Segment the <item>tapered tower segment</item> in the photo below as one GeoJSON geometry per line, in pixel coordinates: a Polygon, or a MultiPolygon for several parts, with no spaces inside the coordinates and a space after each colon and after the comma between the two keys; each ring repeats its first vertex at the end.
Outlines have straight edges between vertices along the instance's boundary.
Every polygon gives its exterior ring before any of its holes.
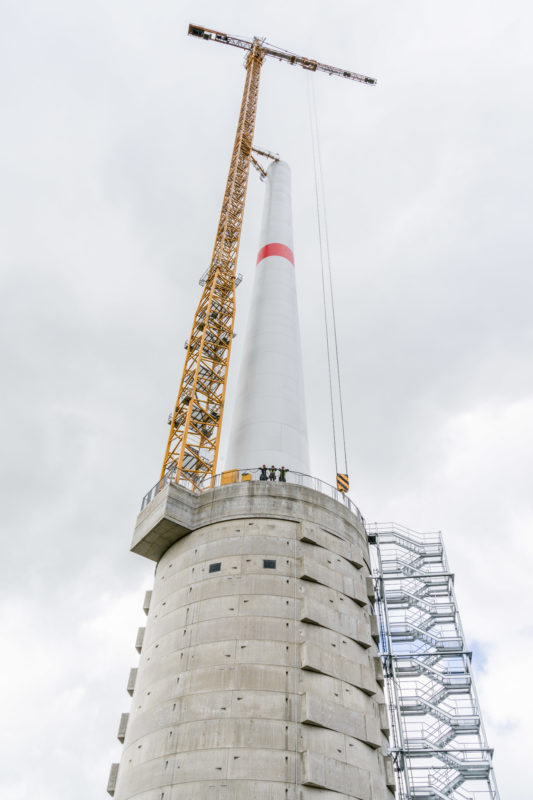
{"type": "Polygon", "coordinates": [[[293,244],[290,169],[286,162],[278,161],[269,166],[266,182],[266,196],[248,324],[227,456],[225,460],[227,469],[256,467],[262,464],[284,466],[293,471],[309,473],[309,453],[295,274],[296,264],[293,244]]]}
{"type": "Polygon", "coordinates": [[[146,626],[137,637],[140,661],[130,681],[131,711],[122,717],[120,736],[125,743],[120,766],[113,771],[110,791],[117,800],[208,800],[222,798],[229,800],[393,800],[394,775],[388,749],[388,718],[383,692],[383,676],[377,647],[378,625],[372,610],[373,595],[366,534],[357,510],[321,491],[290,483],[247,481],[194,493],[171,482],[140,513],[132,549],[158,562],[146,626]]]}
{"type": "Polygon", "coordinates": [[[388,750],[389,725],[384,693],[367,537],[361,515],[348,497],[308,475],[308,450],[294,275],[289,167],[281,162],[270,166],[251,317],[229,456],[233,482],[192,491],[173,482],[147,496],[137,522],[131,550],[157,563],[154,586],[146,601],[147,625],[138,632],[139,665],[130,674],[131,711],[121,717],[119,736],[124,745],[121,762],[113,767],[108,791],[119,800],[393,800],[395,780],[388,750]],[[250,460],[289,466],[287,481],[261,481],[258,469],[248,470],[250,460]]]}

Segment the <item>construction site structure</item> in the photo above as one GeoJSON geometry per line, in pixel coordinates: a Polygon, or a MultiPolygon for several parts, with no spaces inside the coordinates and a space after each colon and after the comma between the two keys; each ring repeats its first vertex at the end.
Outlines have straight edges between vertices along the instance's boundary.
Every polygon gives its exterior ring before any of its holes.
{"type": "MultiPolygon", "coordinates": [[[[379,625],[373,610],[373,586],[367,537],[361,514],[346,495],[293,468],[284,476],[278,469],[308,455],[304,427],[298,437],[283,436],[274,451],[271,437],[287,423],[283,397],[271,396],[275,414],[262,426],[258,420],[238,430],[232,470],[192,490],[173,481],[149,493],[137,521],[131,550],[157,563],[153,590],[146,597],[147,623],[138,633],[139,664],[130,673],[131,710],[122,716],[118,736],[124,745],[120,764],[113,765],[107,791],[118,800],[373,800],[393,800],[395,782],[389,748],[389,726],[378,645],[379,625]],[[260,464],[275,453],[278,459],[272,480],[262,480],[260,464]],[[238,459],[265,453],[252,470],[238,459]]],[[[278,162],[269,168],[266,210],[257,266],[257,285],[267,293],[255,308],[260,317],[271,308],[276,325],[298,337],[291,257],[290,185],[287,165],[278,162]]],[[[256,386],[265,380],[245,358],[241,404],[243,418],[253,419],[256,386]]],[[[269,321],[260,319],[250,332],[252,351],[264,352],[261,338],[269,321]]],[[[285,367],[273,365],[270,375],[276,392],[285,367]]],[[[288,363],[298,376],[302,364],[292,364],[293,353],[288,363]]]]}
{"type": "Polygon", "coordinates": [[[392,734],[391,746],[398,786],[397,800],[498,800],[499,796],[492,766],[492,751],[487,744],[471,670],[472,653],[467,649],[454,594],[453,582],[440,533],[419,534],[398,525],[367,525],[371,548],[380,634],[380,650],[383,663],[392,734]]]}
{"type": "MultiPolygon", "coordinates": [[[[117,736],[124,745],[120,762],[112,765],[107,792],[121,800],[395,800],[435,800],[499,800],[484,735],[441,537],[424,538],[394,526],[367,528],[357,507],[345,493],[308,474],[308,448],[295,285],[289,168],[276,160],[266,173],[267,195],[256,269],[255,290],[225,473],[215,474],[234,315],[235,269],[252,143],[261,60],[273,49],[258,39],[248,42],[196,27],[190,33],[248,49],[244,97],[212,263],[202,281],[204,289],[193,326],[161,479],[144,497],[130,550],[156,563],[154,586],[145,596],[146,626],[139,629],[135,646],[141,657],[128,678],[131,709],[122,715],[117,736]]],[[[279,51],[281,60],[338,74],[334,69],[279,51]]]]}
{"type": "Polygon", "coordinates": [[[257,38],[248,40],[191,24],[188,32],[192,36],[233,46],[246,50],[246,75],[237,128],[210,267],[200,279],[204,289],[194,317],[190,336],[186,343],[186,358],[176,401],[169,418],[170,430],[161,473],[161,486],[170,480],[195,488],[216,473],[229,364],[234,330],[235,308],[235,291],[238,279],[236,270],[250,164],[253,160],[253,142],[261,68],[264,58],[268,56],[313,71],[323,72],[370,85],[377,83],[372,78],[292,54],[272,46],[257,38]]]}

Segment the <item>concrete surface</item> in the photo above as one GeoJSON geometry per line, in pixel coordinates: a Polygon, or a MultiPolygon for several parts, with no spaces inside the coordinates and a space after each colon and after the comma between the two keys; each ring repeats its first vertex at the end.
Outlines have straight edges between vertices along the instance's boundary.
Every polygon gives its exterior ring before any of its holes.
{"type": "Polygon", "coordinates": [[[318,492],[291,484],[235,484],[194,496],[177,485],[168,487],[140,514],[133,549],[158,560],[153,591],[145,606],[148,611],[137,672],[127,683],[133,694],[130,712],[121,718],[119,736],[125,740],[120,769],[112,771],[109,791],[118,800],[344,800],[392,800],[393,776],[387,749],[388,722],[382,687],[383,677],[373,635],[377,623],[370,606],[368,556],[365,532],[347,507],[318,492]],[[264,565],[275,560],[275,569],[264,565]]]}
{"type": "Polygon", "coordinates": [[[367,540],[363,526],[346,506],[325,494],[306,487],[291,483],[252,481],[232,484],[195,494],[175,483],[168,484],[141,512],[138,516],[130,550],[157,562],[171,545],[190,532],[216,521],[261,517],[291,520],[305,524],[300,535],[311,542],[314,535],[319,546],[332,549],[358,566],[368,562],[367,540]]]}

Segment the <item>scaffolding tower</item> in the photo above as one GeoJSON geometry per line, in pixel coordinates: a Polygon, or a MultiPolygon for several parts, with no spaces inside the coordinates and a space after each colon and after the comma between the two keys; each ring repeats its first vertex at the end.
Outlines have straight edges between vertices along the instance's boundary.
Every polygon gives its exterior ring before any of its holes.
{"type": "Polygon", "coordinates": [[[367,524],[373,562],[376,604],[380,627],[380,651],[384,669],[391,727],[391,753],[395,767],[398,800],[500,800],[492,765],[492,751],[487,744],[471,671],[471,653],[467,649],[454,595],[453,576],[449,569],[440,533],[420,534],[395,524],[367,524]]]}

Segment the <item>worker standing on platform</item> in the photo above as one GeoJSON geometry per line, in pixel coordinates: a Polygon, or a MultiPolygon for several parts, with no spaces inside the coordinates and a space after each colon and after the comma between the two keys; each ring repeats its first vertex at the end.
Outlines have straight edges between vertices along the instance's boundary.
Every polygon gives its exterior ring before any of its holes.
{"type": "Polygon", "coordinates": [[[289,470],[283,466],[279,469],[279,481],[282,482],[286,482],[286,474],[289,470]]]}
{"type": "Polygon", "coordinates": [[[263,481],[267,481],[268,479],[267,472],[267,468],[265,464],[264,463],[260,469],[260,480],[263,481]]]}
{"type": "Polygon", "coordinates": [[[275,481],[276,479],[276,467],[273,465],[272,465],[269,472],[269,477],[270,481],[275,481]]]}

